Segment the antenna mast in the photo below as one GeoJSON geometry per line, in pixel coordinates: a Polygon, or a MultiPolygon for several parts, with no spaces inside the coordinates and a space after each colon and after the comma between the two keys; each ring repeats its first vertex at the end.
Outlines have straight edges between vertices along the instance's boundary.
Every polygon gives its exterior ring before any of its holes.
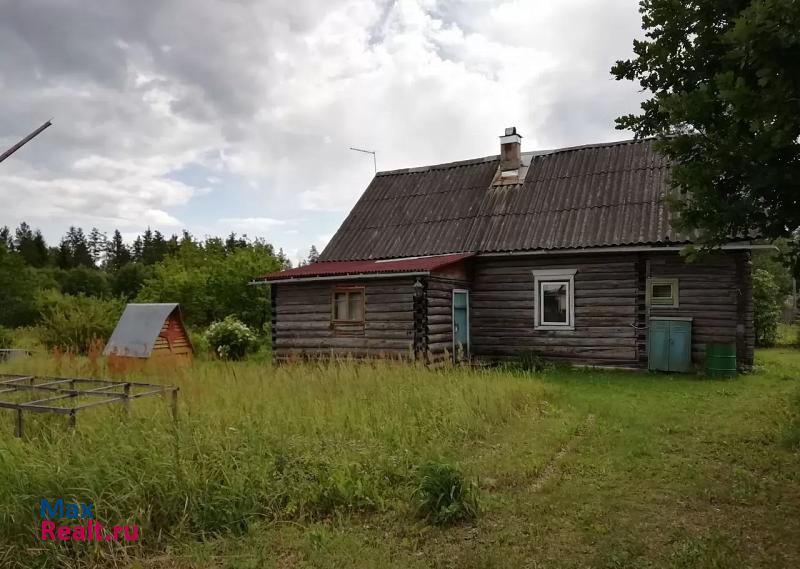
{"type": "Polygon", "coordinates": [[[376,152],[374,151],[367,150],[351,147],[350,146],[350,150],[351,150],[363,153],[370,154],[373,156],[374,168],[376,174],[377,172],[377,167],[376,152]]]}

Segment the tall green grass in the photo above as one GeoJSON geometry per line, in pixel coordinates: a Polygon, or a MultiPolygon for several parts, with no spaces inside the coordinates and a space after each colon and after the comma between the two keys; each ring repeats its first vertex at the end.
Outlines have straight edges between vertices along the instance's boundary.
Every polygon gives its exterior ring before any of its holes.
{"type": "MultiPolygon", "coordinates": [[[[134,401],[129,418],[120,409],[103,407],[80,412],[75,432],[66,429],[63,417],[28,414],[26,439],[13,438],[12,412],[2,412],[0,423],[0,542],[9,548],[7,559],[19,559],[21,564],[70,561],[114,555],[166,549],[169,544],[227,533],[242,534],[256,520],[308,521],[359,511],[395,509],[413,515],[413,490],[419,466],[440,460],[457,461],[465,447],[485,439],[516,418],[535,416],[546,393],[542,384],[523,375],[461,368],[434,370],[389,362],[313,364],[272,367],[264,364],[204,362],[176,371],[138,374],[137,379],[178,384],[180,419],[176,427],[171,420],[168,401],[155,398],[134,401]],[[43,544],[38,538],[40,498],[94,502],[97,519],[105,525],[138,524],[142,538],[140,543],[43,544]]],[[[106,374],[101,363],[78,359],[57,362],[45,357],[0,367],[0,372],[22,371],[41,374],[106,374]]]]}

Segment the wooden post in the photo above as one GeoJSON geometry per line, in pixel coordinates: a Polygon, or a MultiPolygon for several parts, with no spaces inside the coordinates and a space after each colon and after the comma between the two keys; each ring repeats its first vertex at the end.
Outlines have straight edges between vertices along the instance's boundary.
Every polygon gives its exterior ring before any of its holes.
{"type": "Polygon", "coordinates": [[[742,252],[735,255],[737,297],[736,312],[736,348],[737,368],[741,370],[749,367],[752,363],[747,353],[746,320],[747,299],[749,291],[747,275],[748,271],[747,264],[749,260],[746,252],[742,252]]]}
{"type": "Polygon", "coordinates": [[[24,418],[22,409],[17,409],[16,425],[15,436],[21,439],[24,435],[24,418]]]}
{"type": "Polygon", "coordinates": [[[427,279],[417,279],[414,285],[413,308],[413,346],[414,358],[420,361],[425,361],[428,349],[427,316],[427,279]]]}
{"type": "Polygon", "coordinates": [[[279,362],[276,354],[277,342],[277,287],[271,284],[269,285],[270,291],[270,325],[271,357],[273,365],[279,362]]]}
{"type": "Polygon", "coordinates": [[[178,390],[176,387],[171,394],[171,407],[173,420],[176,425],[178,421],[178,390]]]}
{"type": "Polygon", "coordinates": [[[70,411],[68,421],[68,425],[70,429],[75,429],[76,425],[76,412],[74,409],[70,411]]]}
{"type": "Polygon", "coordinates": [[[124,392],[124,412],[126,416],[130,416],[130,390],[131,386],[130,383],[126,383],[123,388],[124,392]]]}
{"type": "Polygon", "coordinates": [[[637,281],[637,285],[635,297],[636,307],[635,331],[637,351],[637,362],[640,368],[647,369],[648,365],[648,356],[647,352],[649,316],[648,313],[648,307],[646,302],[647,282],[649,275],[649,262],[643,254],[639,254],[636,261],[637,281]]]}

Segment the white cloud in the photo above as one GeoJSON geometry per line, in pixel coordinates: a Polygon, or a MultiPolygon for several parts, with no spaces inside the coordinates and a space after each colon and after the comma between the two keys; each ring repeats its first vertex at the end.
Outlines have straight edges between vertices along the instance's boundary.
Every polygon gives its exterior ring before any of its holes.
{"type": "Polygon", "coordinates": [[[244,0],[222,3],[211,0],[166,0],[157,4],[111,0],[96,6],[78,6],[56,0],[0,3],[0,80],[5,109],[0,121],[0,146],[9,145],[51,115],[55,126],[0,167],[0,225],[26,220],[43,226],[73,223],[131,230],[147,226],[173,228],[185,223],[174,209],[194,206],[201,195],[210,220],[221,204],[228,215],[217,223],[220,231],[263,233],[282,228],[287,241],[274,244],[304,251],[321,229],[316,221],[304,221],[303,210],[315,210],[339,221],[367,186],[373,174],[371,158],[348,150],[352,146],[377,150],[378,169],[390,169],[497,154],[497,137],[506,126],[518,125],[527,150],[625,137],[613,131],[613,117],[636,109],[639,98],[635,85],[614,82],[607,71],[615,60],[627,56],[639,22],[636,0],[566,0],[555,2],[472,0],[244,0]],[[204,170],[199,182],[176,181],[176,173],[192,167],[204,170]],[[266,211],[283,211],[290,220],[264,216],[266,211]],[[242,180],[233,192],[229,180],[242,180]]]}
{"type": "Polygon", "coordinates": [[[234,231],[255,234],[263,234],[263,232],[280,226],[284,226],[290,223],[290,220],[285,220],[262,217],[251,217],[249,218],[223,218],[218,221],[219,225],[230,228],[234,231]]]}

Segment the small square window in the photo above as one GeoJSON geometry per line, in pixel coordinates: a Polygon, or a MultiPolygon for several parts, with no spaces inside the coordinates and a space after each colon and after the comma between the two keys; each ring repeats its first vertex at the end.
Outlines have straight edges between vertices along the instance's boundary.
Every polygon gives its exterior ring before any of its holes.
{"type": "Polygon", "coordinates": [[[674,307],[678,307],[679,296],[678,279],[649,279],[647,285],[647,304],[653,306],[674,307]]]}

